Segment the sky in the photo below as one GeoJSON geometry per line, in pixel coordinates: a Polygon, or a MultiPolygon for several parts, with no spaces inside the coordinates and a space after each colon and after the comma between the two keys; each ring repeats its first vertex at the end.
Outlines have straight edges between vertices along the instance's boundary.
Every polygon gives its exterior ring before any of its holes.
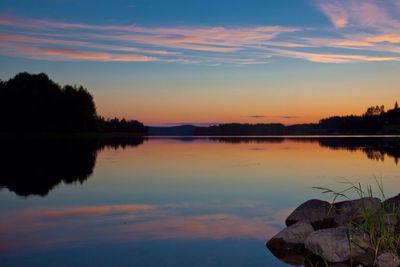
{"type": "Polygon", "coordinates": [[[202,125],[229,122],[242,122],[257,123],[280,122],[286,124],[316,122],[321,118],[334,115],[361,114],[371,105],[384,105],[390,109],[396,100],[400,100],[400,0],[284,0],[276,1],[254,0],[115,0],[111,1],[103,0],[1,0],[0,5],[0,79],[6,80],[23,71],[38,73],[45,72],[58,83],[83,85],[93,94],[99,114],[110,118],[114,116],[140,120],[148,125],[172,125],[188,123],[202,125]]]}

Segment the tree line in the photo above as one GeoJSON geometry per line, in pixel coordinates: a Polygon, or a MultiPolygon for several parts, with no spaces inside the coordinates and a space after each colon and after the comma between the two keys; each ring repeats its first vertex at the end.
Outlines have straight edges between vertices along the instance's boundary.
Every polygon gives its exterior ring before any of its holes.
{"type": "Polygon", "coordinates": [[[287,125],[276,123],[268,123],[250,124],[236,123],[222,124],[206,127],[195,127],[193,130],[193,135],[208,135],[212,136],[237,135],[283,135],[306,134],[400,134],[400,109],[396,101],[393,109],[386,111],[384,105],[369,107],[363,115],[337,116],[321,119],[319,123],[301,124],[287,125]]]}
{"type": "Polygon", "coordinates": [[[400,133],[400,109],[396,100],[393,109],[386,111],[384,105],[369,107],[363,115],[359,116],[354,115],[348,116],[334,116],[320,120],[319,125],[320,128],[328,133],[351,133],[374,134],[382,133],[383,134],[400,133]]]}
{"type": "Polygon", "coordinates": [[[135,120],[117,119],[105,119],[97,114],[96,107],[93,97],[84,87],[67,85],[62,87],[53,81],[45,73],[37,74],[30,74],[25,72],[18,74],[7,81],[0,81],[0,112],[3,116],[0,125],[0,132],[132,132],[140,134],[146,134],[147,128],[140,122],[135,120]]]}

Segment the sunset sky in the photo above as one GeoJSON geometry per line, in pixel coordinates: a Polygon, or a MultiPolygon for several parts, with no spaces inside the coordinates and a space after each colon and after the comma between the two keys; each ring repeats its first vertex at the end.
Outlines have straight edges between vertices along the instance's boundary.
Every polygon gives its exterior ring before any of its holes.
{"type": "Polygon", "coordinates": [[[7,80],[22,71],[37,73],[44,72],[60,84],[82,84],[94,95],[99,114],[108,117],[116,116],[139,120],[149,125],[171,125],[185,123],[204,124],[228,122],[281,122],[287,124],[318,121],[322,117],[345,114],[361,114],[368,106],[383,104],[389,109],[400,96],[400,0],[283,0],[277,1],[255,0],[95,0],[0,0],[0,79],[7,80]]]}

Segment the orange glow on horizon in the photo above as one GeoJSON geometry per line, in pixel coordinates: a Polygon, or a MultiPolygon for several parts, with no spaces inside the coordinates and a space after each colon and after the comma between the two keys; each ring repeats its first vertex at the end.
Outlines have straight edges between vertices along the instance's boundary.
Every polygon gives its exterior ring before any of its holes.
{"type": "MultiPolygon", "coordinates": [[[[199,107],[183,105],[173,108],[172,106],[150,105],[148,110],[143,110],[141,107],[131,108],[135,110],[130,112],[129,107],[123,104],[118,106],[110,105],[104,105],[107,107],[98,108],[98,112],[109,118],[118,117],[122,118],[135,119],[141,121],[147,125],[190,124],[198,124],[200,125],[224,123],[282,123],[286,125],[294,124],[313,123],[318,123],[321,119],[333,116],[362,115],[370,105],[361,103],[344,105],[340,108],[322,104],[318,105],[310,106],[305,105],[304,108],[295,108],[278,106],[274,106],[270,109],[259,107],[239,105],[235,108],[233,104],[232,105],[226,104],[224,108],[219,108],[215,105],[211,106],[199,107]]],[[[386,105],[390,109],[391,105],[386,105]]]]}

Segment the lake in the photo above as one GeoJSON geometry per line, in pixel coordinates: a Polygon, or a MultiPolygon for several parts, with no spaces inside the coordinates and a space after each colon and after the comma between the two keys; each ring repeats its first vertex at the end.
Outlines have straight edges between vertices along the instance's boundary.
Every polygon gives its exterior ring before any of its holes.
{"type": "Polygon", "coordinates": [[[388,198],[400,192],[400,176],[398,160],[400,156],[400,137],[246,137],[158,138],[154,137],[104,140],[79,139],[63,140],[2,140],[0,162],[0,266],[289,266],[276,259],[265,247],[265,241],[283,228],[286,216],[296,207],[309,198],[332,199],[312,187],[319,186],[340,190],[348,186],[341,182],[354,182],[375,185],[375,179],[382,180],[388,198]]]}

